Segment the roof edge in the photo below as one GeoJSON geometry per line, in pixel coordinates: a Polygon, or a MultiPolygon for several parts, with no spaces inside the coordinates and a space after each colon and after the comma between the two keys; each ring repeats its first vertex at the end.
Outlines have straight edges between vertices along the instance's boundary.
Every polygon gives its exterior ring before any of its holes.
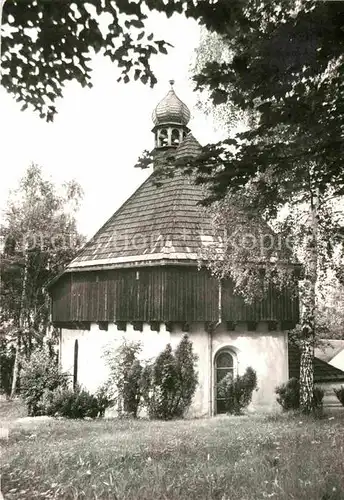
{"type": "Polygon", "coordinates": [[[174,261],[187,260],[196,261],[200,260],[198,253],[158,253],[156,254],[146,254],[130,256],[126,256],[106,259],[99,259],[80,261],[73,263],[73,262],[67,266],[66,271],[78,267],[78,268],[102,265],[122,264],[122,263],[155,261],[164,260],[176,260],[174,261]]]}

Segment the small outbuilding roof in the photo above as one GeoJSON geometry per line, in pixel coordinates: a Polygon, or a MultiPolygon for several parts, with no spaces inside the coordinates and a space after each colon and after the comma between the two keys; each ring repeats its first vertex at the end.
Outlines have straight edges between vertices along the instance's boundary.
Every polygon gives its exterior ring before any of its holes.
{"type": "MultiPolygon", "coordinates": [[[[344,382],[344,372],[341,370],[316,357],[314,359],[314,382],[318,383],[327,382],[344,382]]],[[[300,350],[295,346],[289,343],[288,355],[289,353],[289,378],[296,377],[294,378],[299,378],[300,368],[300,350]]]]}
{"type": "Polygon", "coordinates": [[[328,363],[338,354],[344,349],[344,340],[338,339],[322,339],[322,345],[315,349],[315,353],[316,357],[328,363]]]}

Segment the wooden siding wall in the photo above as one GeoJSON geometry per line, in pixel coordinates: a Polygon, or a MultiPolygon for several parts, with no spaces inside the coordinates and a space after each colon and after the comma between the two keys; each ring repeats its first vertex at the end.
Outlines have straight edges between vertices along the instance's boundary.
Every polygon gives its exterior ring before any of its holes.
{"type": "Polygon", "coordinates": [[[281,292],[270,287],[266,297],[262,300],[256,300],[251,303],[246,303],[241,296],[234,295],[233,290],[233,283],[229,281],[225,281],[222,287],[222,319],[225,321],[246,321],[250,322],[265,321],[279,321],[290,322],[295,325],[299,319],[299,300],[294,290],[288,289],[281,292]]]}
{"type": "MultiPolygon", "coordinates": [[[[143,321],[147,322],[158,321],[191,322],[195,321],[214,322],[218,321],[218,282],[205,270],[199,270],[192,268],[165,267],[67,273],[51,288],[52,304],[52,318],[54,322],[87,321],[91,322],[104,321],[143,321]]],[[[252,321],[269,320],[298,322],[298,301],[289,291],[279,296],[271,292],[266,299],[251,305],[246,305],[241,297],[233,296],[232,285],[228,282],[223,284],[222,303],[222,321],[252,321]]]]}

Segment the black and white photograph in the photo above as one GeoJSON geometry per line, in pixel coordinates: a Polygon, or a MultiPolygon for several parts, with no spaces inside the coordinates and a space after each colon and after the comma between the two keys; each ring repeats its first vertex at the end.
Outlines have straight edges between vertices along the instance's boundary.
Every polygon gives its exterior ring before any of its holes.
{"type": "Polygon", "coordinates": [[[0,500],[344,500],[344,0],[0,0],[0,500]]]}

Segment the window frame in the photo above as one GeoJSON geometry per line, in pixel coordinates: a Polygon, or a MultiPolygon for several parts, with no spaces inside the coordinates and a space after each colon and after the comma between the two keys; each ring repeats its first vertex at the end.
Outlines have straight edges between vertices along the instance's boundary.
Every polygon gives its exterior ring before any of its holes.
{"type": "Polygon", "coordinates": [[[218,373],[221,370],[227,370],[227,372],[220,380],[226,376],[231,371],[233,379],[237,374],[237,355],[235,351],[229,346],[225,346],[220,349],[216,352],[214,356],[213,369],[213,378],[214,382],[213,387],[214,414],[216,415],[226,413],[218,410],[218,401],[223,401],[223,398],[218,398],[217,395],[218,373]],[[230,355],[232,359],[232,366],[228,366],[218,367],[217,365],[219,357],[225,353],[230,355]]]}

